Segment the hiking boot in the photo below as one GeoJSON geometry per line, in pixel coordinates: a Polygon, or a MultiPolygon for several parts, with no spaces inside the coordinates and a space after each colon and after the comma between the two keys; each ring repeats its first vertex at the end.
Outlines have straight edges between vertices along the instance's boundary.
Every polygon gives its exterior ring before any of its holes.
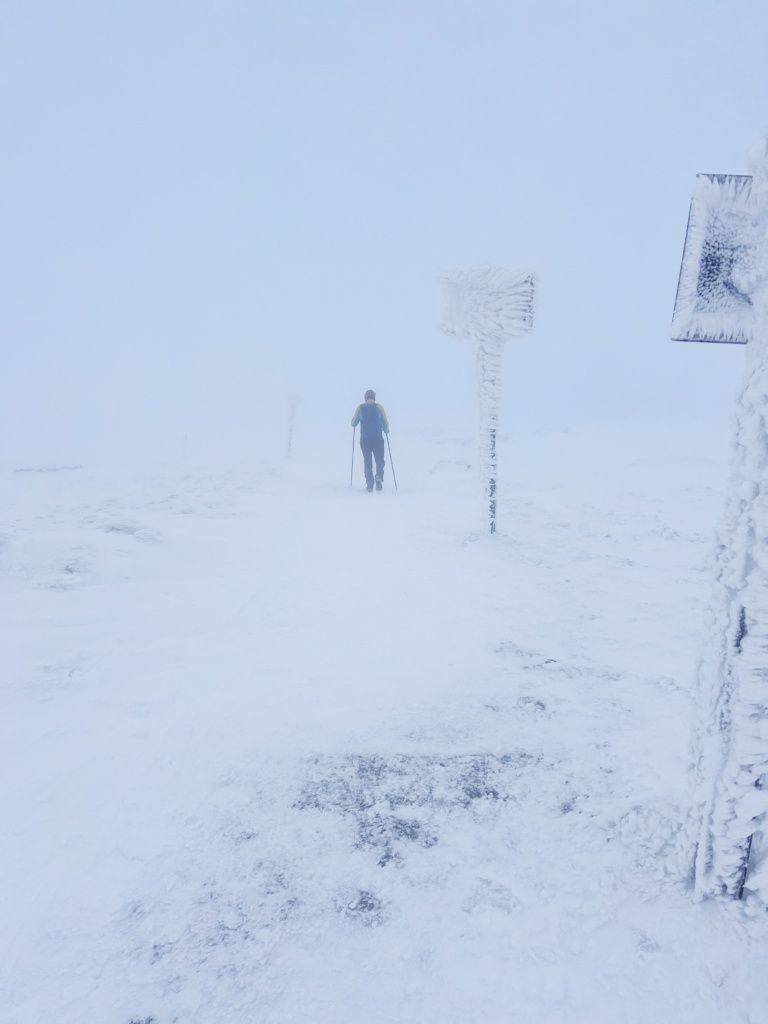
{"type": "Polygon", "coordinates": [[[375,479],[375,484],[377,492],[382,490],[382,477],[378,474],[375,479]]]}
{"type": "Polygon", "coordinates": [[[372,492],[373,490],[373,485],[367,485],[366,487],[366,491],[368,492],[372,492]]]}

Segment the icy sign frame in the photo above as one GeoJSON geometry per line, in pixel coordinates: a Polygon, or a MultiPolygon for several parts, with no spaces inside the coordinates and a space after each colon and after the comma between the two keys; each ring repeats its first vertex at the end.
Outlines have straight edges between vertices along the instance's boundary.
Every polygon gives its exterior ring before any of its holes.
{"type": "Polygon", "coordinates": [[[533,329],[537,276],[531,271],[514,272],[491,265],[483,265],[469,270],[444,275],[442,279],[445,313],[441,327],[448,336],[472,342],[476,360],[477,390],[480,426],[480,471],[483,487],[486,524],[491,534],[496,532],[498,466],[497,461],[497,435],[500,411],[503,345],[507,340],[527,334],[533,329]]]}
{"type": "Polygon", "coordinates": [[[768,816],[768,704],[766,700],[766,639],[768,635],[768,564],[763,557],[768,531],[765,466],[768,456],[768,429],[765,416],[768,388],[768,141],[765,137],[753,151],[754,176],[697,174],[691,206],[671,332],[672,340],[746,344],[745,376],[735,415],[730,483],[725,519],[718,532],[715,586],[712,602],[712,628],[698,671],[699,724],[693,767],[694,792],[689,821],[681,833],[681,850],[686,849],[683,867],[698,899],[721,895],[742,898],[748,884],[755,893],[765,889],[765,823],[768,816]],[[758,850],[756,872],[749,873],[754,840],[758,850]]]}
{"type": "Polygon", "coordinates": [[[746,283],[754,268],[755,254],[753,212],[750,204],[752,175],[697,174],[692,198],[672,322],[671,339],[677,341],[746,344],[754,337],[756,316],[746,283]]]}

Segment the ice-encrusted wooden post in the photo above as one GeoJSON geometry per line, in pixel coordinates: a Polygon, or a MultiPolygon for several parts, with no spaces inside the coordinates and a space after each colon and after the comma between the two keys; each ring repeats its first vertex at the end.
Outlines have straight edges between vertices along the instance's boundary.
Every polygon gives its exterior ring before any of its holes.
{"type": "Polygon", "coordinates": [[[444,317],[441,327],[449,336],[471,341],[476,356],[477,389],[480,425],[480,472],[483,489],[486,524],[491,534],[496,533],[497,481],[497,436],[501,399],[501,384],[503,345],[506,340],[528,333],[533,326],[535,287],[535,275],[530,272],[512,272],[493,266],[482,266],[470,270],[446,275],[442,278],[444,293],[444,317]]]}
{"type": "Polygon", "coordinates": [[[708,648],[699,666],[699,724],[693,767],[694,792],[689,823],[683,834],[684,852],[697,898],[720,895],[742,898],[755,842],[764,835],[768,803],[768,158],[765,142],[758,145],[753,176],[699,175],[692,202],[671,336],[676,340],[746,343],[746,373],[735,416],[731,474],[724,521],[718,533],[715,586],[710,616],[708,648]]]}

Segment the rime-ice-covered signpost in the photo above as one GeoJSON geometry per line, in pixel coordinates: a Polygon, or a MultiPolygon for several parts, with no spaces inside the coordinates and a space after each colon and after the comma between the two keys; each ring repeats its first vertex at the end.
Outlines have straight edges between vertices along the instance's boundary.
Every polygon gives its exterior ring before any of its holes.
{"type": "Polygon", "coordinates": [[[482,266],[469,270],[445,275],[442,279],[444,294],[444,317],[441,326],[447,335],[472,342],[476,360],[477,388],[480,424],[480,471],[483,488],[486,523],[491,535],[496,531],[497,479],[497,434],[501,401],[501,378],[504,341],[530,332],[533,326],[535,287],[535,275],[528,271],[512,272],[493,266],[482,266]]]}
{"type": "MultiPolygon", "coordinates": [[[[731,474],[725,516],[718,535],[715,582],[708,646],[699,668],[699,725],[694,770],[694,798],[684,840],[686,861],[697,897],[725,894],[741,898],[756,847],[764,843],[768,800],[768,147],[763,140],[753,151],[753,175],[698,175],[691,206],[672,327],[673,340],[746,344],[746,373],[735,416],[731,474]]],[[[753,884],[768,887],[763,868],[757,869],[753,884]]]]}

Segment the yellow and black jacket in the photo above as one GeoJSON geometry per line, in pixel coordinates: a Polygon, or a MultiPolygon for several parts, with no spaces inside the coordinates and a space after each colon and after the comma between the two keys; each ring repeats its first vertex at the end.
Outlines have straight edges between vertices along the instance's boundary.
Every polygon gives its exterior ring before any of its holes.
{"type": "Polygon", "coordinates": [[[361,426],[361,440],[365,438],[381,437],[382,433],[389,434],[389,423],[383,406],[370,399],[358,406],[350,424],[355,428],[359,422],[361,426]]]}

